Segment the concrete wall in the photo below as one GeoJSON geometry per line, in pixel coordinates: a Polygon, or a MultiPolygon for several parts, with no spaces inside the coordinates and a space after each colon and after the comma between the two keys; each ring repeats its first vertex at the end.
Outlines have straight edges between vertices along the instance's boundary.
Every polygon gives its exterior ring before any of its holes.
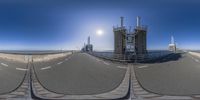
{"type": "Polygon", "coordinates": [[[33,55],[32,57],[34,62],[48,61],[54,59],[62,57],[68,56],[72,54],[72,52],[69,52],[65,53],[54,54],[40,55],[33,55]]]}
{"type": "Polygon", "coordinates": [[[0,58],[8,60],[16,61],[24,63],[28,62],[28,60],[26,59],[28,59],[26,55],[14,54],[8,54],[0,53],[0,58]]]}
{"type": "Polygon", "coordinates": [[[190,52],[188,53],[192,55],[200,58],[200,53],[194,52],[190,52]]]}
{"type": "Polygon", "coordinates": [[[72,54],[72,52],[67,52],[65,53],[51,54],[37,55],[29,55],[15,54],[10,54],[0,53],[0,58],[3,59],[7,60],[20,62],[22,63],[26,63],[29,61],[27,60],[32,61],[32,58],[34,62],[48,61],[54,59],[62,57],[68,56],[72,54]]]}
{"type": "Polygon", "coordinates": [[[123,28],[119,30],[115,30],[114,28],[114,53],[117,54],[124,54],[125,52],[126,44],[126,40],[125,33],[126,35],[126,30],[127,29],[123,28]]]}

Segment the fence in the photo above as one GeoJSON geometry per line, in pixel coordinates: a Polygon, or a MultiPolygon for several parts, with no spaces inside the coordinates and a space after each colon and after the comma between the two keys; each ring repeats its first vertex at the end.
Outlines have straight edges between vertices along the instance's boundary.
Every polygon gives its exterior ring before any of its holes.
{"type": "Polygon", "coordinates": [[[134,55],[132,56],[130,60],[130,56],[128,55],[119,54],[115,54],[112,52],[96,52],[96,51],[88,53],[90,54],[104,59],[116,61],[129,62],[133,62],[137,61],[138,62],[142,62],[152,60],[157,59],[161,57],[163,57],[167,55],[172,54],[173,52],[165,50],[160,50],[162,51],[147,51],[149,52],[145,55],[139,55],[141,56],[137,55],[138,56],[134,55]]]}

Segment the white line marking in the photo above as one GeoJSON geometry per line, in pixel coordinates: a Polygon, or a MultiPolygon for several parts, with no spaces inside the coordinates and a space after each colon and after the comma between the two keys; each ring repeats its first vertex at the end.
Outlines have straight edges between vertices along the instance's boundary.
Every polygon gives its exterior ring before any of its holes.
{"type": "Polygon", "coordinates": [[[104,64],[109,65],[111,64],[108,63],[103,61],[104,64]]]}
{"type": "Polygon", "coordinates": [[[137,68],[145,68],[149,66],[147,66],[140,66],[137,68]]]}
{"type": "Polygon", "coordinates": [[[126,69],[128,67],[118,66],[116,67],[119,68],[126,69]]]}
{"type": "Polygon", "coordinates": [[[63,63],[64,62],[60,62],[56,64],[58,64],[58,65],[63,63]]]}
{"type": "Polygon", "coordinates": [[[18,70],[25,71],[29,69],[20,68],[16,68],[16,70],[18,70]]]}
{"type": "Polygon", "coordinates": [[[1,63],[1,65],[8,67],[8,65],[4,63],[1,63]]]}
{"type": "Polygon", "coordinates": [[[51,68],[51,66],[48,66],[46,67],[40,69],[43,70],[51,68]]]}

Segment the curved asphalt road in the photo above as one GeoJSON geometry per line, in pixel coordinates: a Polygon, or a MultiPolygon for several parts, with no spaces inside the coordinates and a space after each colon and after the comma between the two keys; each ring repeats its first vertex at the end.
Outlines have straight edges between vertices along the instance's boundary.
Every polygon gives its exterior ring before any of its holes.
{"type": "Polygon", "coordinates": [[[127,65],[117,64],[116,64],[109,62],[104,61],[87,54],[83,53],[78,53],[76,54],[72,54],[71,56],[57,59],[49,61],[50,62],[40,62],[34,63],[34,68],[36,72],[36,74],[41,84],[47,89],[54,92],[59,93],[70,95],[87,95],[103,93],[108,92],[118,87],[122,81],[125,75],[127,65]]]}
{"type": "Polygon", "coordinates": [[[160,94],[169,95],[185,95],[200,94],[200,59],[193,56],[187,53],[183,53],[181,54],[174,54],[169,56],[162,59],[158,62],[146,64],[138,66],[135,67],[136,75],[138,80],[145,89],[152,92],[160,94]]]}
{"type": "Polygon", "coordinates": [[[5,94],[10,92],[14,90],[19,86],[20,86],[20,85],[24,78],[26,71],[25,69],[27,68],[27,63],[23,63],[12,61],[7,60],[3,59],[0,59],[0,94],[5,94]]]}

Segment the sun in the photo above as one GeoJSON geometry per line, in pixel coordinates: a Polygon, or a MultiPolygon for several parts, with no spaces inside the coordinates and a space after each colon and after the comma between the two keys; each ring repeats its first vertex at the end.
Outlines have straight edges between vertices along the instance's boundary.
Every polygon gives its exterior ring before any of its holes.
{"type": "Polygon", "coordinates": [[[99,30],[96,31],[96,34],[99,36],[103,35],[103,31],[99,29],[99,30]]]}

